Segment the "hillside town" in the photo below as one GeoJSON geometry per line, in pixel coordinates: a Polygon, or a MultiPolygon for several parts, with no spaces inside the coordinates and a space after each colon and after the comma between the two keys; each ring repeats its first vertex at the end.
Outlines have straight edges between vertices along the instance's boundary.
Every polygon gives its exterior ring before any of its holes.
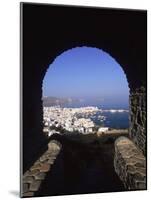
{"type": "Polygon", "coordinates": [[[70,134],[76,133],[85,134],[92,134],[96,132],[100,133],[109,132],[110,127],[97,127],[93,119],[97,113],[97,117],[100,122],[104,122],[107,118],[102,114],[106,112],[114,113],[129,112],[126,110],[121,110],[123,109],[115,110],[116,109],[104,110],[100,109],[97,107],[91,106],[76,108],[69,108],[57,106],[52,106],[50,107],[43,107],[43,120],[44,126],[43,130],[44,134],[48,136],[49,137],[54,134],[61,134],[65,133],[70,134]]]}
{"type": "Polygon", "coordinates": [[[95,126],[94,122],[87,116],[94,114],[99,111],[101,110],[96,107],[91,107],[71,108],[62,108],[59,106],[53,106],[51,107],[45,107],[43,108],[44,114],[43,118],[44,122],[44,129],[43,131],[49,135],[47,136],[50,136],[55,133],[59,133],[59,131],[56,131],[60,128],[63,129],[69,132],[78,132],[84,134],[86,134],[93,133],[95,126]]]}

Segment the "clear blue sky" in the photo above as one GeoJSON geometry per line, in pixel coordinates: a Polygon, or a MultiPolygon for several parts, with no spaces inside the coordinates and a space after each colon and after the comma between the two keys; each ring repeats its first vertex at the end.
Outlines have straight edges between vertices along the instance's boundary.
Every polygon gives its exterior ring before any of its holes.
{"type": "Polygon", "coordinates": [[[109,105],[114,104],[112,105],[118,104],[122,106],[127,106],[128,102],[129,90],[127,80],[123,70],[119,64],[117,63],[115,59],[105,52],[101,50],[96,48],[84,47],[78,47],[66,51],[56,58],[52,64],[51,63],[48,69],[43,81],[43,96],[66,97],[72,97],[79,98],[84,100],[99,101],[103,104],[109,105]]]}

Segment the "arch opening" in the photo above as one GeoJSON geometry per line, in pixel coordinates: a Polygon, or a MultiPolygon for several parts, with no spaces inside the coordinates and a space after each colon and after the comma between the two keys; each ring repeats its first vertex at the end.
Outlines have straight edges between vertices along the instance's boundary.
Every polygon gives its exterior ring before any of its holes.
{"type": "MultiPolygon", "coordinates": [[[[73,194],[75,191],[74,185],[78,178],[78,192],[86,193],[91,191],[100,192],[100,189],[97,189],[98,182],[96,180],[92,180],[90,170],[92,165],[95,170],[94,177],[97,177],[105,191],[114,190],[124,190],[123,184],[118,177],[116,177],[113,164],[114,154],[114,140],[121,135],[128,136],[129,122],[129,88],[126,76],[121,66],[117,63],[115,59],[101,49],[83,46],[70,49],[61,54],[50,64],[43,80],[43,93],[42,97],[43,105],[43,133],[49,138],[61,135],[62,140],[64,164],[66,181],[62,184],[66,187],[70,183],[70,189],[69,193],[73,194]],[[106,180],[108,182],[106,188],[102,180],[100,173],[105,174],[106,180]],[[87,188],[91,180],[93,183],[93,187],[85,191],[85,187],[82,183],[83,180],[87,188]],[[86,165],[88,169],[86,172],[87,179],[81,177],[81,170],[83,174],[85,170],[84,166],[86,165]],[[70,170],[74,164],[76,178],[70,170]],[[114,180],[114,188],[110,183],[111,176],[114,180]],[[103,164],[97,160],[107,160],[103,164]],[[104,171],[100,171],[100,165],[104,167],[104,171]],[[110,177],[107,176],[110,170],[110,177]],[[72,180],[73,181],[68,180],[69,176],[72,180]]],[[[59,191],[58,186],[55,190],[59,191]]],[[[49,179],[48,182],[53,181],[49,179]]]]}
{"type": "MultiPolygon", "coordinates": [[[[114,58],[107,53],[101,49],[93,47],[81,46],[83,47],[76,47],[65,51],[55,58],[53,62],[49,65],[43,80],[43,88],[42,86],[43,93],[42,97],[43,103],[43,107],[50,107],[59,106],[62,108],[68,108],[67,111],[71,108],[81,108],[92,107],[92,112],[96,106],[101,113],[96,116],[101,118],[99,124],[99,118],[95,118],[95,116],[92,117],[96,120],[91,119],[97,127],[107,127],[110,129],[129,129],[129,119],[128,115],[129,107],[129,88],[127,78],[122,67],[117,62],[114,58]]],[[[43,117],[44,123],[47,128],[44,128],[45,132],[49,135],[53,134],[53,131],[49,131],[54,129],[65,132],[69,130],[74,130],[73,126],[69,128],[65,128],[65,120],[63,126],[62,122],[58,123],[57,117],[53,119],[50,124],[48,117],[48,109],[43,108],[44,112],[43,117]],[[55,128],[56,124],[61,129],[55,128]],[[53,126],[49,129],[48,127],[53,126]]],[[[83,130],[82,128],[79,128],[78,131],[83,130]]],[[[53,108],[51,112],[54,112],[53,108]]],[[[82,117],[86,119],[86,116],[82,117]]]]}

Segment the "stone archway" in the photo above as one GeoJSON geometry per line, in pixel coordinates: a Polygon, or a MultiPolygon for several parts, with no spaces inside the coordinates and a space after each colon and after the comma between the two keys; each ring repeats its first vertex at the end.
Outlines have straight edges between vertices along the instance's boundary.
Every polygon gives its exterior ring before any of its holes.
{"type": "MultiPolygon", "coordinates": [[[[131,80],[132,72],[129,72],[125,66],[121,66],[126,76],[128,84],[130,90],[129,101],[129,106],[130,110],[129,117],[130,121],[129,134],[130,137],[133,141],[140,149],[143,153],[144,154],[146,154],[146,128],[145,130],[146,124],[146,89],[142,78],[140,85],[136,82],[138,81],[136,77],[136,81],[135,83],[134,76],[131,80]],[[137,84],[139,85],[134,85],[137,84]]],[[[49,67],[49,66],[53,61],[58,56],[70,49],[74,49],[76,46],[73,45],[72,47],[65,47],[62,49],[59,48],[58,51],[59,54],[53,59],[51,63],[47,64],[47,66],[44,73],[43,74],[42,78],[44,78],[45,75],[49,67]]],[[[111,52],[107,52],[106,49],[104,49],[103,50],[109,54],[110,56],[115,55],[114,52],[114,46],[111,52]]],[[[94,45],[90,43],[84,43],[85,46],[90,47],[94,45]]],[[[101,47],[100,46],[94,47],[99,49],[103,49],[101,47]]],[[[78,47],[84,47],[80,43],[78,47]]],[[[120,60],[120,58],[118,57],[114,60],[120,60]]],[[[42,99],[42,94],[41,97],[42,99]]]]}
{"type": "Polygon", "coordinates": [[[99,9],[79,8],[77,13],[77,7],[65,7],[59,6],[33,5],[27,3],[22,4],[23,22],[23,65],[23,167],[25,172],[34,161],[47,147],[47,139],[41,134],[42,130],[42,82],[48,66],[57,56],[66,50],[78,46],[90,46],[103,49],[115,58],[122,67],[127,77],[130,90],[130,95],[131,121],[130,136],[140,149],[145,153],[146,147],[146,96],[146,91],[143,89],[146,88],[146,11],[106,9],[99,9]]]}

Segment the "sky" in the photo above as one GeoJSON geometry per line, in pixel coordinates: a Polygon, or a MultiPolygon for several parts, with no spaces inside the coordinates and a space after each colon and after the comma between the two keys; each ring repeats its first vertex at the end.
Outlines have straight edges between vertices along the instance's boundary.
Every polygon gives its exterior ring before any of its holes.
{"type": "Polygon", "coordinates": [[[128,107],[129,90],[127,80],[123,70],[121,66],[117,63],[115,59],[113,58],[107,53],[100,49],[88,47],[75,47],[77,48],[70,49],[66,51],[57,57],[56,58],[53,63],[50,64],[43,81],[43,96],[64,97],[81,99],[81,101],[94,102],[110,106],[118,105],[122,107],[128,107]]]}

